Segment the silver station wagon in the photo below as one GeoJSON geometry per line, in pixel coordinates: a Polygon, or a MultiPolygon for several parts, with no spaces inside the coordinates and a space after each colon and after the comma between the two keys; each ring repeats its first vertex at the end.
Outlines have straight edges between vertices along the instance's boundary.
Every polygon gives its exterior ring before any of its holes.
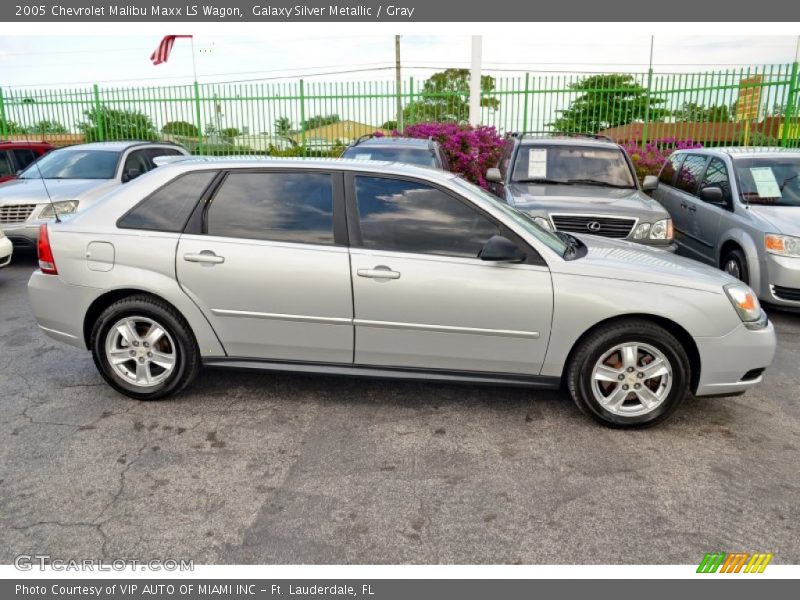
{"type": "Polygon", "coordinates": [[[58,340],[91,351],[100,373],[113,388],[131,397],[148,401],[181,391],[206,366],[557,388],[566,387],[582,411],[603,423],[618,426],[654,424],[668,417],[689,392],[701,396],[738,394],[759,383],[775,352],[775,332],[750,288],[722,271],[633,242],[544,230],[532,218],[450,173],[405,165],[365,161],[194,159],[165,164],[121,188],[84,212],[43,227],[39,237],[39,268],[29,280],[32,309],[42,330],[58,340]]]}

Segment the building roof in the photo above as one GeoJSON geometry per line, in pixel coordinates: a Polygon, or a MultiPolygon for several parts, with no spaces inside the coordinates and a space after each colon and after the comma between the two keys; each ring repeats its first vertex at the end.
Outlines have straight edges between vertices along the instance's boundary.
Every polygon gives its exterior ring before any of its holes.
{"type": "MultiPolygon", "coordinates": [[[[386,134],[390,132],[374,126],[349,120],[345,120],[306,130],[304,136],[306,140],[313,139],[324,139],[332,143],[336,142],[337,140],[346,141],[354,140],[360,137],[374,133],[379,132],[386,134]]],[[[303,134],[296,133],[291,136],[295,141],[300,142],[303,138],[303,134]]]]}
{"type": "MultiPolygon", "coordinates": [[[[647,127],[647,135],[648,141],[659,140],[671,138],[676,139],[699,141],[705,143],[738,143],[744,138],[745,130],[744,122],[685,122],[649,123],[647,127]]],[[[634,141],[641,142],[644,132],[644,123],[634,123],[602,130],[598,133],[606,136],[619,143],[634,141]]],[[[784,122],[784,117],[765,117],[762,121],[750,124],[750,136],[757,133],[774,138],[781,138],[784,122]]],[[[798,137],[800,130],[799,121],[793,120],[789,127],[790,136],[794,139],[798,137]]]]}

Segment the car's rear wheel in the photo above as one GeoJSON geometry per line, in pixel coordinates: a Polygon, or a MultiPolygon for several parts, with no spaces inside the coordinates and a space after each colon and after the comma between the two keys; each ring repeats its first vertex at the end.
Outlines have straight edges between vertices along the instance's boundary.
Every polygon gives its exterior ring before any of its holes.
{"type": "Polygon", "coordinates": [[[749,274],[746,257],[740,249],[733,249],[726,253],[721,262],[722,270],[745,283],[749,283],[749,274]]]}
{"type": "Polygon", "coordinates": [[[94,325],[91,338],[93,358],[98,369],[108,383],[118,391],[133,398],[144,400],[158,399],[180,391],[196,377],[200,364],[200,358],[196,342],[187,323],[178,312],[162,301],[149,296],[137,295],[120,300],[109,306],[100,316],[94,325]]]}
{"type": "Polygon", "coordinates": [[[608,324],[591,333],[576,351],[568,367],[567,382],[572,397],[582,411],[603,424],[617,427],[653,425],[662,421],[672,414],[688,392],[690,377],[690,369],[688,357],[680,342],[667,330],[651,321],[631,319],[608,324]]]}

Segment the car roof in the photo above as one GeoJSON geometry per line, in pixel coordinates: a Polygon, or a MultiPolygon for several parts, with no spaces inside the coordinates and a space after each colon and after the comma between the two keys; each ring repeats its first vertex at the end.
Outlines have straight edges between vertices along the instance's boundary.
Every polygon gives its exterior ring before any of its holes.
{"type": "Polygon", "coordinates": [[[356,143],[351,147],[366,146],[387,146],[398,145],[410,147],[416,147],[424,149],[430,148],[431,144],[436,142],[434,140],[417,138],[401,137],[391,137],[385,136],[383,137],[373,137],[356,143]]]}
{"type": "Polygon", "coordinates": [[[712,147],[680,150],[681,153],[696,153],[720,155],[726,155],[732,158],[744,158],[757,157],[767,155],[783,155],[787,154],[800,155],[800,148],[788,148],[772,146],[757,147],[755,146],[732,146],[730,147],[712,147]]]}
{"type": "Polygon", "coordinates": [[[117,141],[95,142],[66,146],[63,148],[68,149],[104,150],[111,151],[122,151],[135,146],[166,146],[179,148],[180,146],[170,142],[146,141],[126,140],[124,141],[117,141]]]}
{"type": "Polygon", "coordinates": [[[21,146],[19,147],[41,146],[52,147],[51,143],[44,141],[38,141],[12,140],[4,141],[0,140],[0,146],[9,147],[21,146]]]}
{"type": "Polygon", "coordinates": [[[159,171],[172,170],[180,172],[209,169],[278,169],[282,168],[311,170],[316,169],[370,172],[381,174],[415,176],[431,180],[447,181],[456,178],[456,174],[423,166],[416,166],[404,163],[396,162],[339,158],[292,158],[253,156],[214,157],[208,156],[192,156],[159,167],[159,171]]]}
{"type": "Polygon", "coordinates": [[[520,144],[524,146],[547,145],[579,146],[584,147],[618,148],[618,144],[612,140],[608,139],[596,139],[589,137],[573,137],[552,135],[554,136],[534,137],[525,137],[519,138],[520,144]]]}

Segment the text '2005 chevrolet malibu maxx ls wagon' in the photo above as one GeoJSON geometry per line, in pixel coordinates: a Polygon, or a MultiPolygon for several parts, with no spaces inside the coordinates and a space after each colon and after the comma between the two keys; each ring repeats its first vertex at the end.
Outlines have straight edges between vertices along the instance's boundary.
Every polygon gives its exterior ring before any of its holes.
{"type": "Polygon", "coordinates": [[[750,288],[721,271],[630,242],[544,230],[526,215],[452,174],[404,165],[359,161],[224,160],[197,158],[163,166],[108,195],[85,213],[43,227],[39,242],[40,269],[29,280],[30,301],[39,324],[49,336],[92,352],[101,375],[119,392],[138,399],[153,399],[176,393],[192,381],[201,365],[546,387],[566,386],[580,408],[598,421],[617,426],[652,424],[667,418],[689,391],[699,396],[737,394],[758,383],[775,352],[775,332],[750,288]]]}

